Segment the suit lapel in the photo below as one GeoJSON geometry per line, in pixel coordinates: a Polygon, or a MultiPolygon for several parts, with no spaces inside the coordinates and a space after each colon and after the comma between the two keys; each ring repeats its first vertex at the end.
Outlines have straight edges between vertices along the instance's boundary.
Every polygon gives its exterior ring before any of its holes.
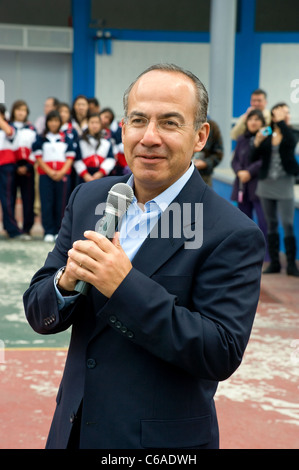
{"type": "Polygon", "coordinates": [[[140,271],[150,277],[187,241],[194,236],[193,228],[200,215],[199,204],[202,200],[203,195],[206,186],[196,168],[189,180],[179,194],[172,203],[162,214],[159,220],[136,254],[132,262],[133,266],[140,271]]]}

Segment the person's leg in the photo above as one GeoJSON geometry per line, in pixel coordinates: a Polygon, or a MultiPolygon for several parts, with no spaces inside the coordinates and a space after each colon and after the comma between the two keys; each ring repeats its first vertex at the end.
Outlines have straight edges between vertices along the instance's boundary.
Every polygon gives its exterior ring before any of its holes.
{"type": "Polygon", "coordinates": [[[279,239],[278,226],[277,205],[276,200],[261,198],[261,202],[263,210],[267,224],[267,245],[269,253],[270,259],[270,265],[262,272],[265,274],[278,273],[281,269],[279,258],[279,239]]]}
{"type": "Polygon", "coordinates": [[[30,231],[34,223],[34,198],[35,194],[34,181],[34,170],[33,165],[32,167],[28,167],[26,175],[18,175],[18,184],[20,188],[21,192],[22,201],[23,207],[23,229],[24,233],[29,234],[30,231]]]}
{"type": "Polygon", "coordinates": [[[15,178],[15,166],[12,164],[8,164],[0,166],[0,199],[2,207],[3,219],[3,227],[7,232],[10,238],[15,238],[16,236],[20,236],[22,232],[18,226],[15,216],[16,187],[15,178]]]}
{"type": "Polygon", "coordinates": [[[39,185],[40,193],[41,210],[42,218],[42,224],[44,229],[45,235],[55,235],[55,230],[54,211],[53,206],[54,208],[54,192],[53,183],[55,183],[49,176],[45,175],[40,175],[39,185]]]}
{"type": "Polygon", "coordinates": [[[294,221],[294,212],[295,208],[293,199],[289,199],[285,200],[280,200],[278,203],[278,208],[279,214],[283,228],[284,232],[284,241],[286,253],[287,263],[287,274],[294,276],[299,277],[299,272],[296,265],[296,240],[294,234],[293,219],[294,221]]]}

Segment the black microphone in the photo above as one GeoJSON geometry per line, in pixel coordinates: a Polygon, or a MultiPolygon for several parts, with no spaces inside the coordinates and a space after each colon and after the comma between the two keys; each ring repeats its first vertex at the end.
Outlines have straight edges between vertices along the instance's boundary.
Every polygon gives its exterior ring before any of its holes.
{"type": "MultiPolygon", "coordinates": [[[[132,188],[127,183],[117,183],[109,190],[104,214],[96,231],[112,241],[121,217],[125,214],[133,199],[134,195],[132,188]]],[[[75,291],[87,296],[87,294],[91,285],[83,281],[78,281],[75,287],[75,291]]]]}

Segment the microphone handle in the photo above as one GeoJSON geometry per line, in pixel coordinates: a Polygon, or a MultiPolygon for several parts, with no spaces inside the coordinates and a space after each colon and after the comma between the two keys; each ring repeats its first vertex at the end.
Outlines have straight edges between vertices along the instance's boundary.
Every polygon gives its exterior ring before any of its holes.
{"type": "MultiPolygon", "coordinates": [[[[113,239],[118,223],[118,217],[115,212],[106,212],[96,227],[96,231],[104,236],[111,241],[113,239]]],[[[80,294],[87,295],[91,286],[91,285],[81,280],[77,282],[74,290],[80,294]]]]}

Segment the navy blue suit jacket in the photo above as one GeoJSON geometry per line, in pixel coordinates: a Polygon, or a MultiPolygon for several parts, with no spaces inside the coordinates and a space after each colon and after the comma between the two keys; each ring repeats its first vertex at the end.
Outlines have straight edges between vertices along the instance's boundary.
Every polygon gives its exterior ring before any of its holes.
{"type": "MultiPolygon", "coordinates": [[[[179,236],[170,231],[169,237],[147,238],[132,261],[133,268],[109,300],[94,288],[65,310],[59,311],[53,281],[55,272],[66,263],[68,250],[75,240],[84,238],[82,233],[87,229],[93,230],[99,218],[95,213],[96,205],[106,201],[108,191],[113,184],[128,179],[111,177],[78,186],[71,196],[55,248],[49,254],[44,266],[34,275],[29,288],[23,296],[27,319],[34,330],[42,334],[59,333],[72,325],[71,339],[65,369],[57,397],[57,405],[47,443],[47,448],[66,448],[74,418],[83,399],[80,448],[112,448],[218,448],[218,429],[214,400],[218,382],[229,377],[240,364],[251,330],[259,297],[261,270],[264,254],[264,238],[257,225],[239,210],[219,196],[204,183],[197,171],[193,175],[174,201],[178,203],[203,203],[203,226],[196,225],[198,213],[193,212],[191,226],[179,236]],[[203,235],[202,247],[195,249],[186,249],[185,243],[195,226],[203,235]]],[[[166,210],[158,224],[162,224],[168,215],[166,210]]]]}

